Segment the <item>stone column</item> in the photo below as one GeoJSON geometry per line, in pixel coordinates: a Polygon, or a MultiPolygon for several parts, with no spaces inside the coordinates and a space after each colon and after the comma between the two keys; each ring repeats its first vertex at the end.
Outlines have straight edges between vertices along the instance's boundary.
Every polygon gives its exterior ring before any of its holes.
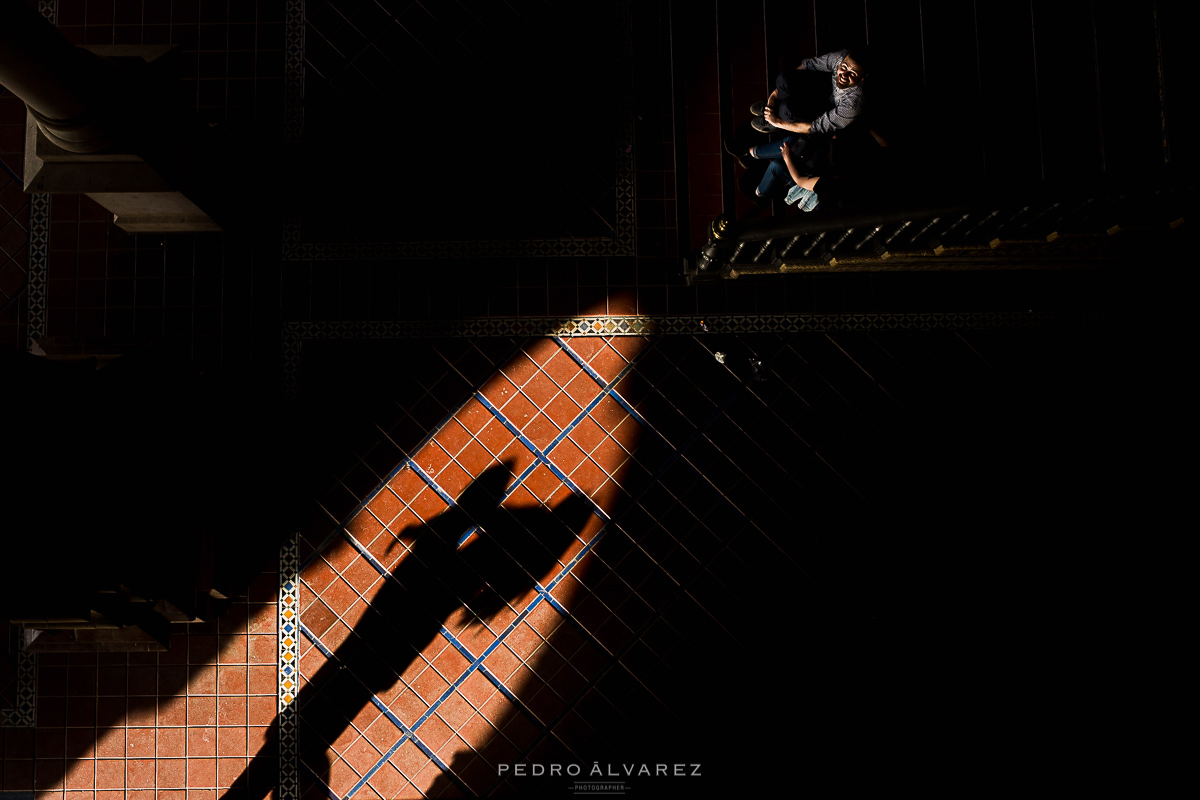
{"type": "Polygon", "coordinates": [[[114,214],[114,223],[128,232],[191,232],[220,230],[212,215],[220,216],[210,171],[194,162],[198,153],[212,154],[213,150],[194,113],[171,101],[178,51],[170,46],[74,46],[47,20],[19,0],[0,0],[0,82],[27,104],[27,115],[24,187],[26,192],[86,194],[114,214]]]}
{"type": "Polygon", "coordinates": [[[74,153],[93,153],[111,145],[113,137],[113,120],[105,112],[106,102],[124,81],[111,63],[82,48],[77,48],[33,9],[18,0],[0,0],[0,82],[24,102],[44,135],[56,146],[74,153]]]}

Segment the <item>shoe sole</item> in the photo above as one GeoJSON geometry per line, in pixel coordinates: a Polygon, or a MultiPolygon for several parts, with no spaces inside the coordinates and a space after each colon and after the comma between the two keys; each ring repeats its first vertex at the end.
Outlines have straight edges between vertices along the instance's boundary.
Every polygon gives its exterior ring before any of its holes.
{"type": "Polygon", "coordinates": [[[763,114],[764,102],[758,102],[753,104],[750,108],[750,112],[753,116],[757,117],[761,117],[763,114]]]}
{"type": "Polygon", "coordinates": [[[723,140],[723,149],[733,157],[738,166],[744,169],[749,169],[743,158],[748,158],[748,154],[744,153],[734,152],[726,141],[723,140]]]}

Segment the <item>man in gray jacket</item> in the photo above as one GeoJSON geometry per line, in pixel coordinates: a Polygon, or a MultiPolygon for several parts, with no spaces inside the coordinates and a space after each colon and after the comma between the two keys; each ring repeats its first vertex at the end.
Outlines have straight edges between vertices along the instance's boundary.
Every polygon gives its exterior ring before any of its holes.
{"type": "Polygon", "coordinates": [[[784,131],[802,134],[832,134],[847,126],[862,114],[864,106],[863,83],[867,76],[867,61],[865,47],[853,51],[844,49],[804,60],[796,70],[781,73],[776,80],[776,88],[764,103],[756,103],[750,110],[757,118],[751,123],[755,129],[764,132],[784,131]]]}

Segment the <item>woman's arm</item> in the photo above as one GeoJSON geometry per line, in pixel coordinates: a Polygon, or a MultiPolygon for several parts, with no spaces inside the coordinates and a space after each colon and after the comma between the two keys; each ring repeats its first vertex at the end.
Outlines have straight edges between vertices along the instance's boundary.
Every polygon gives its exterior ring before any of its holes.
{"type": "Polygon", "coordinates": [[[806,176],[800,173],[799,169],[792,157],[789,146],[786,142],[780,148],[782,157],[793,181],[798,185],[810,191],[814,191],[820,176],[806,176]]]}

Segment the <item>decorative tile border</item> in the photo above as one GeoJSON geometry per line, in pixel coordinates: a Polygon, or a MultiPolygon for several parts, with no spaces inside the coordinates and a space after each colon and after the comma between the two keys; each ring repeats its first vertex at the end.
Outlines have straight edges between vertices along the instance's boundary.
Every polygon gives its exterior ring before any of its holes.
{"type": "MultiPolygon", "coordinates": [[[[45,336],[46,316],[50,194],[42,193],[30,194],[30,207],[27,276],[27,308],[28,314],[27,349],[32,349],[33,339],[45,336]]],[[[36,655],[21,651],[16,654],[17,679],[16,686],[16,705],[12,708],[0,708],[0,728],[34,727],[37,690],[36,655]]],[[[38,0],[38,10],[51,24],[57,20],[57,0],[38,0]]]]}
{"type": "Polygon", "coordinates": [[[304,0],[287,0],[285,15],[285,94],[284,117],[284,140],[286,148],[293,151],[298,149],[302,140],[304,116],[303,102],[304,94],[304,0]]]}
{"type": "MultiPolygon", "coordinates": [[[[284,221],[282,255],[283,261],[389,260],[463,258],[633,256],[635,252],[633,125],[632,116],[632,25],[631,0],[616,0],[614,85],[618,90],[616,117],[618,121],[614,146],[616,203],[615,229],[612,237],[505,240],[372,243],[303,242],[300,219],[294,218],[284,221]]],[[[304,0],[288,0],[285,28],[285,144],[298,149],[303,137],[304,60],[304,0]]]]}
{"type": "Polygon", "coordinates": [[[301,345],[304,340],[437,338],[627,336],[731,334],[893,330],[1036,328],[1112,323],[1117,317],[1112,311],[1083,311],[1079,312],[997,312],[796,315],[647,316],[544,317],[376,322],[286,322],[282,334],[284,396],[295,399],[299,394],[301,345]]]}
{"type": "Polygon", "coordinates": [[[297,711],[294,701],[298,692],[299,660],[299,581],[298,534],[294,534],[281,550],[279,569],[280,585],[278,609],[278,645],[279,649],[278,672],[279,680],[278,711],[278,746],[279,768],[277,796],[282,800],[298,800],[300,795],[298,770],[297,711]]]}
{"type": "Polygon", "coordinates": [[[32,352],[34,340],[46,335],[48,254],[50,204],[50,195],[43,193],[30,194],[29,231],[27,271],[27,306],[28,320],[26,348],[32,352]]]}
{"type": "Polygon", "coordinates": [[[36,655],[22,651],[16,654],[17,679],[16,684],[16,705],[12,708],[0,708],[0,728],[11,728],[34,727],[37,687],[36,655]]]}

